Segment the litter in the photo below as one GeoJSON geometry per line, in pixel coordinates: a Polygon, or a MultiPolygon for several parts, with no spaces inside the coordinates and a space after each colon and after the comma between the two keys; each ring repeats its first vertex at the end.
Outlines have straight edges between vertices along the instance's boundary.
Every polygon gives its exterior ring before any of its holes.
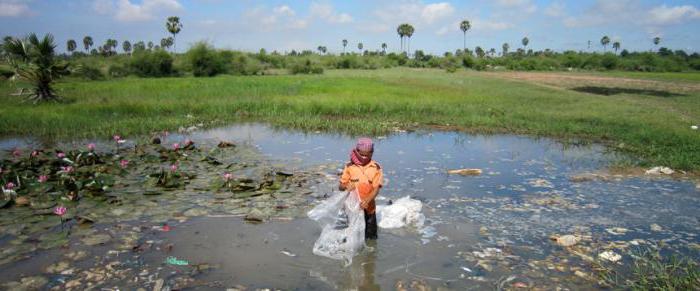
{"type": "Polygon", "coordinates": [[[697,125],[693,125],[692,124],[691,129],[696,130],[698,130],[698,126],[697,125]]]}
{"type": "Polygon", "coordinates": [[[621,259],[621,256],[613,251],[606,251],[599,254],[599,258],[613,262],[616,262],[621,259]]]}
{"type": "Polygon", "coordinates": [[[672,169],[667,167],[657,166],[658,167],[654,167],[646,171],[645,174],[650,175],[657,175],[664,174],[669,175],[674,173],[675,171],[672,169]]]}
{"type": "Polygon", "coordinates": [[[378,226],[382,228],[400,228],[409,225],[413,225],[419,228],[423,226],[425,218],[421,212],[422,204],[419,200],[411,199],[408,195],[395,201],[390,205],[379,205],[376,210],[377,214],[378,226]]]}
{"type": "Polygon", "coordinates": [[[297,255],[293,253],[283,250],[279,252],[290,257],[296,257],[297,255]]]}
{"type": "Polygon", "coordinates": [[[461,269],[465,271],[470,273],[473,272],[472,270],[466,267],[462,266],[461,269]]]}
{"type": "Polygon", "coordinates": [[[313,248],[313,253],[317,255],[339,260],[344,260],[347,266],[352,263],[352,259],[364,246],[364,234],[365,228],[364,213],[360,207],[359,197],[356,191],[350,192],[337,192],[328,199],[317,206],[307,213],[309,218],[320,223],[323,229],[313,248]]]}
{"type": "Polygon", "coordinates": [[[460,169],[448,170],[448,174],[457,174],[465,176],[471,176],[480,175],[482,174],[482,170],[480,169],[475,169],[463,168],[465,169],[460,169]]]}
{"type": "Polygon", "coordinates": [[[175,265],[184,266],[189,265],[189,262],[186,260],[181,260],[171,256],[166,258],[166,263],[171,265],[175,265]]]}

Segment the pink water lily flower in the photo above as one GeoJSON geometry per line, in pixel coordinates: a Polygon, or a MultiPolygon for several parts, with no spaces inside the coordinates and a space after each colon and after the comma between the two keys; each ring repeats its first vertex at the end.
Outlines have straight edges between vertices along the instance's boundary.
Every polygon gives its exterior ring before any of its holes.
{"type": "Polygon", "coordinates": [[[58,158],[61,159],[65,158],[65,156],[66,156],[64,152],[58,152],[57,155],[58,158]]]}
{"type": "Polygon", "coordinates": [[[180,144],[178,143],[174,143],[172,146],[173,150],[177,151],[180,147],[180,144]]]}
{"type": "Polygon", "coordinates": [[[178,166],[174,164],[170,166],[170,171],[174,172],[178,170],[178,166]]]}
{"type": "Polygon", "coordinates": [[[33,158],[37,157],[39,154],[40,153],[36,150],[35,150],[31,152],[30,156],[33,158]]]}
{"type": "Polygon", "coordinates": [[[121,137],[118,135],[114,135],[113,138],[114,141],[117,142],[121,140],[121,137]]]}
{"type": "Polygon", "coordinates": [[[8,190],[13,190],[15,188],[15,184],[13,182],[9,182],[5,185],[5,189],[8,190]]]}
{"type": "Polygon", "coordinates": [[[184,142],[184,146],[186,147],[191,145],[193,144],[192,140],[188,139],[187,138],[184,142]]]}
{"type": "Polygon", "coordinates": [[[58,206],[54,208],[53,213],[59,216],[63,216],[66,213],[67,209],[66,207],[62,206],[58,206]]]}
{"type": "Polygon", "coordinates": [[[20,149],[15,149],[12,154],[13,154],[14,157],[20,157],[22,153],[20,149]]]}
{"type": "Polygon", "coordinates": [[[120,165],[123,169],[124,168],[128,167],[129,163],[129,161],[127,160],[122,160],[120,161],[120,165]]]}
{"type": "Polygon", "coordinates": [[[96,146],[94,143],[91,143],[87,145],[88,150],[91,152],[95,150],[96,146]]]}
{"type": "Polygon", "coordinates": [[[225,181],[230,181],[233,177],[234,176],[230,173],[225,173],[224,172],[223,177],[225,181]]]}
{"type": "Polygon", "coordinates": [[[38,178],[38,182],[40,183],[44,183],[48,181],[48,176],[46,175],[40,175],[38,178]]]}
{"type": "Polygon", "coordinates": [[[61,171],[65,173],[70,173],[74,172],[74,168],[71,166],[64,166],[66,167],[61,167],[61,171]]]}

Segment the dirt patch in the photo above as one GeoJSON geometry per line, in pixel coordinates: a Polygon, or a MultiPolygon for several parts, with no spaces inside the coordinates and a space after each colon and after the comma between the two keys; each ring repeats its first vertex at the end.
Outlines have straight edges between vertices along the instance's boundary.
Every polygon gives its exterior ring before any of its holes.
{"type": "Polygon", "coordinates": [[[602,95],[621,94],[625,93],[666,97],[682,96],[688,93],[700,92],[700,84],[683,82],[650,80],[616,77],[611,77],[565,73],[561,72],[555,73],[531,72],[487,72],[486,75],[503,78],[527,81],[560,88],[572,89],[581,88],[596,88],[600,90],[585,90],[581,89],[576,91],[596,94],[603,91],[602,95]]]}

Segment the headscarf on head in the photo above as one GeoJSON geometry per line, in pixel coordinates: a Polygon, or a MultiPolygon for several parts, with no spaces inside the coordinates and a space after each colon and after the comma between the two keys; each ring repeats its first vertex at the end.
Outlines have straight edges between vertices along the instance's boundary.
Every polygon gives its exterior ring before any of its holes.
{"type": "Polygon", "coordinates": [[[366,156],[359,155],[359,151],[366,151],[373,152],[373,143],[371,139],[367,138],[360,138],[357,143],[355,147],[351,150],[350,155],[350,159],[352,163],[356,165],[363,166],[367,165],[372,159],[372,155],[366,156]]]}

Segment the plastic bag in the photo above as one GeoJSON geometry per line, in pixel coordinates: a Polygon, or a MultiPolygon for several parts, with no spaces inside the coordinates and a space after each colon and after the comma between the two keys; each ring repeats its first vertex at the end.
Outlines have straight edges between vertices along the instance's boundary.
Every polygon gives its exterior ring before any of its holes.
{"type": "Polygon", "coordinates": [[[308,217],[320,223],[323,228],[321,234],[314,244],[313,253],[320,256],[324,256],[333,259],[346,261],[346,265],[351,264],[353,257],[360,252],[364,245],[364,234],[365,228],[364,213],[360,206],[359,196],[355,190],[351,192],[338,192],[307,213],[308,217]]]}
{"type": "Polygon", "coordinates": [[[397,200],[390,205],[377,206],[377,216],[378,226],[381,228],[399,228],[408,225],[413,225],[419,228],[423,226],[425,218],[421,212],[422,204],[419,200],[411,199],[408,195],[397,200]]]}

